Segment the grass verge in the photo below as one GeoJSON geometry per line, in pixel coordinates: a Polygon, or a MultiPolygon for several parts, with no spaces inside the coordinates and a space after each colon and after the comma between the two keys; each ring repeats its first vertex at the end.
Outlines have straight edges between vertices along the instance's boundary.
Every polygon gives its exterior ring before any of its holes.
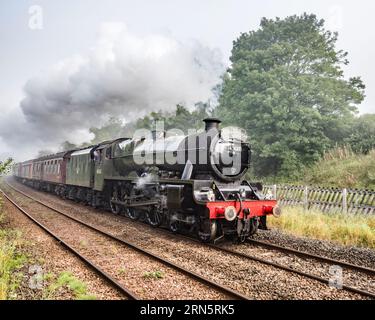
{"type": "Polygon", "coordinates": [[[17,298],[16,292],[23,278],[23,274],[21,270],[24,266],[28,259],[26,255],[20,249],[21,237],[21,233],[17,231],[6,229],[4,220],[5,218],[2,208],[2,200],[0,197],[0,300],[5,300],[17,298]]]}
{"type": "Polygon", "coordinates": [[[58,274],[52,272],[44,274],[40,274],[42,287],[34,289],[30,287],[30,272],[29,268],[32,266],[39,266],[43,269],[48,267],[44,266],[43,259],[33,252],[32,247],[34,244],[27,241],[23,236],[22,232],[11,228],[5,212],[3,208],[2,198],[0,196],[0,300],[28,299],[46,299],[50,300],[57,299],[66,299],[89,300],[96,299],[96,297],[88,293],[87,286],[70,272],[65,271],[58,274]],[[34,253],[25,253],[30,251],[34,253]]]}
{"type": "Polygon", "coordinates": [[[375,216],[354,215],[342,214],[330,214],[315,210],[308,211],[298,207],[283,207],[283,215],[279,218],[270,217],[268,221],[269,226],[293,235],[302,236],[323,240],[333,241],[343,245],[350,246],[365,247],[375,249],[375,216]]]}
{"type": "Polygon", "coordinates": [[[50,274],[45,275],[44,280],[51,282],[51,284],[45,289],[44,294],[44,299],[52,299],[56,295],[58,290],[62,291],[67,290],[72,293],[76,300],[93,300],[98,299],[94,295],[88,294],[87,290],[87,286],[81,281],[74,276],[71,272],[64,271],[59,274],[57,278],[50,274]]]}

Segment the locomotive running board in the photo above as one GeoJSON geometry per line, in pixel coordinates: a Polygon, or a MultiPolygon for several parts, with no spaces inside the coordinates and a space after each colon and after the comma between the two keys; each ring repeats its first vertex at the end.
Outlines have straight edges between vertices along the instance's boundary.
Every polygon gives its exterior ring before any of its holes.
{"type": "Polygon", "coordinates": [[[143,201],[144,202],[131,203],[131,204],[124,202],[116,200],[111,200],[111,203],[122,206],[127,207],[139,207],[155,205],[159,204],[159,201],[155,200],[143,201]]]}

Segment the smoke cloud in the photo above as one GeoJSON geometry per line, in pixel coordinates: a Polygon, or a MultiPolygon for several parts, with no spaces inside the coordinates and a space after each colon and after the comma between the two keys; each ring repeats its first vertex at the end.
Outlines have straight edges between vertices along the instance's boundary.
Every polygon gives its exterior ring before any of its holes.
{"type": "Polygon", "coordinates": [[[224,68],[220,51],[206,47],[197,41],[182,42],[169,35],[157,35],[139,36],[133,33],[123,23],[110,23],[102,26],[96,43],[87,55],[77,55],[59,62],[44,73],[29,80],[24,87],[25,97],[20,104],[20,108],[0,119],[0,136],[6,144],[12,146],[12,150],[17,150],[16,157],[34,156],[40,148],[55,150],[62,141],[68,140],[74,143],[81,143],[91,139],[88,128],[92,126],[98,126],[110,116],[117,116],[127,120],[132,120],[153,110],[172,110],[178,102],[190,107],[199,101],[207,101],[212,95],[212,89],[219,81],[224,68]]]}

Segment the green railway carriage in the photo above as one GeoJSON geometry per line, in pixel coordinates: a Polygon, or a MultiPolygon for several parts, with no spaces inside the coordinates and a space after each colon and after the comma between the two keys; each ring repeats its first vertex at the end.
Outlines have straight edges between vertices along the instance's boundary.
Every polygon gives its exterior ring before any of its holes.
{"type": "Polygon", "coordinates": [[[67,162],[66,177],[66,185],[72,185],[78,187],[90,188],[93,186],[94,176],[94,166],[93,155],[94,147],[90,147],[85,149],[73,152],[70,156],[67,162]]]}
{"type": "Polygon", "coordinates": [[[104,142],[98,145],[88,147],[84,149],[74,151],[67,157],[66,172],[66,185],[74,188],[90,189],[92,191],[103,191],[106,186],[106,178],[118,175],[117,174],[112,162],[114,150],[118,149],[118,144],[125,140],[131,140],[124,138],[104,142]]]}

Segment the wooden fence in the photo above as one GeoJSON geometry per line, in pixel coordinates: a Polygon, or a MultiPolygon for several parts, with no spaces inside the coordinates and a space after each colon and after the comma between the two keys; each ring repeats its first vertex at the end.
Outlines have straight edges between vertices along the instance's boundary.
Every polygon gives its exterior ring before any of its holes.
{"type": "Polygon", "coordinates": [[[335,188],[319,187],[298,186],[282,185],[265,185],[263,192],[265,194],[271,194],[274,199],[278,199],[282,205],[296,205],[303,206],[307,209],[318,209],[325,212],[340,212],[354,214],[375,214],[375,190],[340,189],[335,188]]]}

